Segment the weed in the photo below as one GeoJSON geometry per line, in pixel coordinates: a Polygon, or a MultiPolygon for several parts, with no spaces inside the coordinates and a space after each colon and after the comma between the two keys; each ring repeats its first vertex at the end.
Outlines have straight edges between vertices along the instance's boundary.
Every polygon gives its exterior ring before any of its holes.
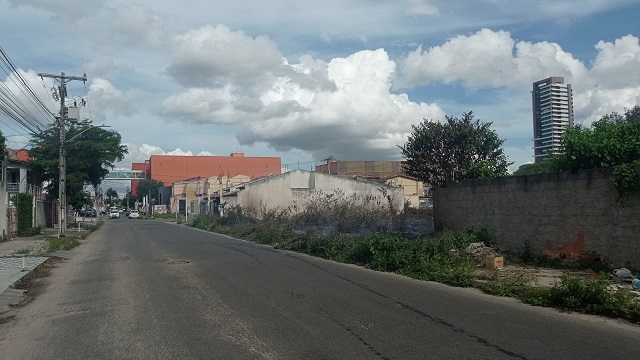
{"type": "Polygon", "coordinates": [[[22,249],[18,249],[20,250],[16,251],[16,254],[23,255],[25,255],[31,253],[32,250],[28,248],[24,248],[22,249]]]}
{"type": "Polygon", "coordinates": [[[49,238],[48,243],[47,252],[54,252],[62,250],[69,250],[79,245],[80,243],[78,238],[72,237],[59,237],[57,238],[49,238]]]}
{"type": "Polygon", "coordinates": [[[39,227],[27,227],[29,228],[22,229],[22,230],[18,232],[18,236],[27,237],[38,235],[41,233],[41,228],[39,227]]]}
{"type": "MultiPolygon", "coordinates": [[[[192,218],[194,227],[226,234],[285,249],[342,262],[358,264],[375,270],[393,272],[420,279],[436,281],[456,286],[469,286],[473,285],[474,258],[465,251],[471,242],[493,243],[486,231],[449,232],[413,241],[380,228],[375,232],[364,235],[349,235],[335,231],[359,229],[370,225],[370,217],[383,216],[389,219],[388,209],[383,208],[385,201],[374,198],[357,199],[337,192],[313,198],[311,206],[301,214],[292,215],[292,209],[267,210],[263,204],[259,212],[236,207],[225,210],[226,216],[222,218],[208,215],[199,215],[192,218]],[[324,224],[333,222],[338,224],[333,232],[313,231],[303,231],[299,229],[301,224],[324,224]],[[251,213],[260,215],[259,219],[248,217],[251,213]]],[[[551,288],[532,286],[528,274],[524,272],[509,276],[496,271],[489,276],[483,290],[490,294],[513,297],[532,305],[557,307],[561,309],[640,320],[640,301],[628,290],[608,291],[604,280],[594,280],[565,277],[551,288]]],[[[549,259],[530,256],[530,245],[525,243],[525,258],[534,263],[566,268],[583,268],[587,266],[601,271],[601,278],[607,278],[606,264],[599,262],[584,262],[576,264],[569,264],[549,259]]],[[[401,218],[389,221],[402,222],[401,218]]]]}
{"type": "Polygon", "coordinates": [[[618,316],[634,320],[640,320],[640,302],[636,295],[625,289],[614,291],[610,291],[607,287],[607,283],[602,280],[593,280],[570,277],[563,277],[560,282],[553,287],[550,292],[549,297],[550,304],[563,309],[602,315],[618,316]]]}
{"type": "Polygon", "coordinates": [[[530,279],[526,272],[522,271],[507,275],[497,270],[493,272],[483,290],[491,295],[516,297],[520,292],[520,288],[528,286],[530,279]]]}
{"type": "Polygon", "coordinates": [[[534,258],[532,254],[531,244],[531,240],[525,240],[524,244],[524,248],[523,252],[520,257],[524,262],[531,262],[534,258]]]}

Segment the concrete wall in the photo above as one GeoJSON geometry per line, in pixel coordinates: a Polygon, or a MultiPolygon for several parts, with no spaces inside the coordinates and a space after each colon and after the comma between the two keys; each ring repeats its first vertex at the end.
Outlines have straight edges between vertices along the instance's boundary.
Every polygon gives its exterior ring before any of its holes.
{"type": "Polygon", "coordinates": [[[500,248],[522,253],[528,244],[533,255],[539,255],[576,260],[581,257],[601,258],[615,266],[640,266],[640,194],[635,194],[625,203],[616,202],[617,196],[609,170],[591,170],[576,174],[560,173],[472,180],[463,182],[434,190],[434,214],[436,231],[447,230],[487,229],[497,242],[500,248]]]}
{"type": "Polygon", "coordinates": [[[239,190],[236,200],[222,198],[230,205],[239,205],[245,208],[250,208],[259,212],[264,205],[269,210],[278,208],[285,209],[291,207],[294,213],[303,211],[306,204],[311,196],[321,191],[329,195],[335,191],[343,191],[346,196],[354,194],[361,196],[373,196],[380,197],[382,204],[386,204],[379,189],[384,187],[393,198],[393,206],[398,212],[404,208],[403,187],[392,187],[381,184],[354,180],[322,173],[299,170],[294,170],[285,174],[267,177],[245,184],[245,189],[239,190]]]}

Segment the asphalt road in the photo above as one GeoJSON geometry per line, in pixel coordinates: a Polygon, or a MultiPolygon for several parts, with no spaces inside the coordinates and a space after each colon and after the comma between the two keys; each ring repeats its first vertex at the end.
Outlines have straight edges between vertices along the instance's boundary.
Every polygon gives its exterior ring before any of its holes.
{"type": "Polygon", "coordinates": [[[0,327],[0,358],[5,359],[639,359],[640,326],[598,317],[563,313],[550,309],[531,307],[513,300],[485,295],[474,289],[460,289],[327,261],[163,222],[124,219],[112,219],[74,250],[70,259],[59,264],[40,284],[38,294],[30,303],[14,310],[0,327]]]}

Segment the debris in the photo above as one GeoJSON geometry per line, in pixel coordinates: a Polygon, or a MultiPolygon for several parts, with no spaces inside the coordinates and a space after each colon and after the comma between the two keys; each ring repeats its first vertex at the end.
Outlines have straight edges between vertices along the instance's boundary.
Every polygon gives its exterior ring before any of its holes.
{"type": "Polygon", "coordinates": [[[489,255],[491,256],[486,256],[486,267],[490,269],[500,269],[504,267],[504,258],[501,256],[489,255]]]}
{"type": "Polygon", "coordinates": [[[615,292],[621,290],[625,288],[623,285],[617,284],[610,284],[612,285],[608,285],[606,289],[610,292],[615,292]]]}
{"type": "Polygon", "coordinates": [[[618,268],[620,269],[616,269],[612,272],[620,279],[626,280],[630,280],[634,277],[633,276],[630,270],[626,268],[618,268]]]}

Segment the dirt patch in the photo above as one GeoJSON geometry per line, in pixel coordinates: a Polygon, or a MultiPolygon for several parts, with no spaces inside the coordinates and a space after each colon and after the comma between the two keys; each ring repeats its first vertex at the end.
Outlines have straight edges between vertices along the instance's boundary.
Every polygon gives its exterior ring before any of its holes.
{"type": "Polygon", "coordinates": [[[582,270],[558,269],[537,267],[531,266],[511,264],[502,268],[495,270],[488,269],[480,266],[474,272],[474,277],[479,280],[487,280],[492,278],[496,272],[500,278],[519,278],[530,285],[540,287],[553,287],[553,285],[561,280],[563,276],[579,277],[594,280],[599,275],[590,269],[582,270]]]}
{"type": "Polygon", "coordinates": [[[23,277],[14,287],[17,289],[27,290],[26,294],[27,298],[15,307],[23,307],[31,302],[40,294],[45,291],[48,284],[47,278],[53,269],[57,267],[64,259],[53,257],[46,262],[39,266],[27,276],[23,277]]]}
{"type": "MultiPolygon", "coordinates": [[[[10,322],[14,320],[16,316],[15,314],[10,314],[12,315],[6,315],[0,316],[0,325],[2,325],[10,322]]],[[[2,339],[0,339],[0,340],[4,340],[2,339]]]]}

